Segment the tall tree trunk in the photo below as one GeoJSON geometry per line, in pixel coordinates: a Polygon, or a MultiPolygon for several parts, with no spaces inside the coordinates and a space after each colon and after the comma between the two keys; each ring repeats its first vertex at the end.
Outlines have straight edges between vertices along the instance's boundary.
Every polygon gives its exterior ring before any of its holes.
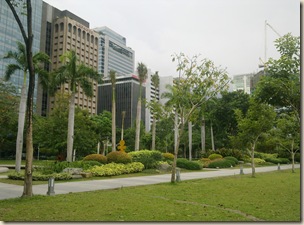
{"type": "Polygon", "coordinates": [[[252,174],[253,179],[255,176],[255,168],[254,157],[255,143],[255,141],[252,145],[251,150],[251,160],[252,174]]]}
{"type": "Polygon", "coordinates": [[[211,138],[212,150],[215,151],[214,140],[213,129],[212,120],[211,122],[211,129],[210,127],[211,133],[211,138]]]}
{"type": "Polygon", "coordinates": [[[24,190],[22,196],[27,197],[31,197],[33,194],[32,189],[33,155],[32,123],[33,111],[33,100],[35,85],[35,73],[33,64],[32,45],[33,41],[32,26],[32,8],[31,1],[27,0],[27,32],[28,36],[27,40],[25,39],[27,53],[27,57],[29,76],[28,98],[27,101],[27,114],[26,121],[27,119],[26,140],[26,158],[25,169],[24,190]]]}
{"type": "Polygon", "coordinates": [[[294,162],[295,154],[294,149],[293,145],[294,147],[294,140],[292,140],[291,146],[291,150],[292,164],[292,173],[295,173],[294,162]]]}
{"type": "Polygon", "coordinates": [[[15,170],[16,172],[20,172],[21,168],[22,155],[23,145],[23,138],[25,122],[26,110],[27,99],[26,86],[26,80],[27,72],[24,72],[24,76],[23,83],[21,91],[21,98],[19,107],[18,124],[18,130],[16,144],[16,161],[15,170]]]}
{"type": "Polygon", "coordinates": [[[155,150],[155,146],[156,132],[156,120],[155,115],[153,115],[152,128],[152,145],[151,150],[155,150]]]}
{"type": "Polygon", "coordinates": [[[73,147],[74,131],[74,126],[75,108],[75,92],[72,92],[69,101],[69,110],[68,123],[68,127],[67,144],[67,154],[66,161],[71,162],[72,162],[73,147]]]}
{"type": "Polygon", "coordinates": [[[140,127],[141,111],[141,96],[138,100],[137,109],[136,124],[136,129],[135,144],[135,151],[138,151],[139,149],[140,132],[140,127]]]}
{"type": "Polygon", "coordinates": [[[115,87],[113,87],[112,92],[112,151],[116,151],[116,109],[115,92],[115,87]]]}
{"type": "Polygon", "coordinates": [[[205,119],[203,115],[202,119],[201,132],[201,147],[203,155],[205,152],[206,154],[205,144],[206,140],[205,135],[206,134],[205,129],[205,119]]]}
{"type": "Polygon", "coordinates": [[[123,140],[124,136],[124,125],[125,113],[127,112],[123,111],[122,114],[122,123],[121,136],[121,140],[123,140]]]}
{"type": "Polygon", "coordinates": [[[189,120],[188,125],[189,140],[189,159],[191,162],[192,158],[192,122],[190,121],[189,120]]]}
{"type": "Polygon", "coordinates": [[[176,179],[175,175],[176,173],[176,164],[178,152],[179,145],[178,140],[179,142],[178,127],[178,115],[177,111],[175,111],[174,128],[174,159],[172,165],[171,182],[171,183],[175,183],[176,179]]]}

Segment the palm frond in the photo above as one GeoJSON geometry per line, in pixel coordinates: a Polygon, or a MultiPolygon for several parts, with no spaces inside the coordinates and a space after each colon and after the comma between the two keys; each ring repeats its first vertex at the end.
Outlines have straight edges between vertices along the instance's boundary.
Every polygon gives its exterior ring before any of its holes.
{"type": "Polygon", "coordinates": [[[8,65],[7,66],[5,72],[4,80],[6,81],[10,80],[12,74],[13,74],[18,70],[22,70],[22,69],[19,65],[15,64],[10,64],[8,65]]]}

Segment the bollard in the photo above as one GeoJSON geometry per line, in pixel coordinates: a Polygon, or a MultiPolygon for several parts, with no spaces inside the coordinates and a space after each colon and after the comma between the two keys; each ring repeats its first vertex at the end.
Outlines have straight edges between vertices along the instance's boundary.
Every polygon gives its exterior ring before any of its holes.
{"type": "Polygon", "coordinates": [[[176,169],[176,181],[179,182],[181,181],[180,176],[180,169],[176,169]]]}
{"type": "Polygon", "coordinates": [[[54,194],[55,196],[54,187],[54,177],[50,177],[48,181],[48,188],[47,195],[53,196],[54,194]]]}
{"type": "Polygon", "coordinates": [[[280,170],[280,163],[278,163],[278,170],[280,170]]]}
{"type": "Polygon", "coordinates": [[[240,165],[240,174],[243,175],[244,174],[243,169],[243,165],[240,165]]]}

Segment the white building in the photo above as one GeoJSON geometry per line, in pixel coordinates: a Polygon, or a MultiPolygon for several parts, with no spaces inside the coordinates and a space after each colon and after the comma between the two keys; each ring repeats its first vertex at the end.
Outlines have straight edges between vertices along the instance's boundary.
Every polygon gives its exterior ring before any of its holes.
{"type": "Polygon", "coordinates": [[[109,28],[105,26],[97,28],[93,29],[99,33],[99,61],[98,72],[104,74],[105,77],[109,76],[110,69],[116,71],[116,76],[123,76],[134,73],[135,52],[130,48],[126,46],[126,38],[117,33],[109,28]]]}
{"type": "Polygon", "coordinates": [[[237,75],[233,76],[232,83],[233,91],[243,90],[245,94],[246,93],[249,94],[251,93],[251,78],[255,75],[252,73],[248,74],[237,75]]]}

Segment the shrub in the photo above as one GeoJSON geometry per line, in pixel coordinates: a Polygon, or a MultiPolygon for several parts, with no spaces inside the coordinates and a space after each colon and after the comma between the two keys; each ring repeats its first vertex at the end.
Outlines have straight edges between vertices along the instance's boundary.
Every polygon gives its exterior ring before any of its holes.
{"type": "Polygon", "coordinates": [[[184,158],[178,158],[176,164],[177,162],[177,167],[178,167],[190,170],[201,170],[202,166],[197,162],[190,161],[184,158]]]}
{"type": "MultiPolygon", "coordinates": [[[[46,174],[42,174],[38,172],[33,172],[32,180],[35,181],[45,181],[49,180],[50,177],[54,177],[55,180],[67,180],[72,179],[72,175],[68,173],[60,173],[46,174]]],[[[24,173],[18,173],[14,172],[8,175],[9,180],[10,179],[17,180],[24,180],[24,173]]]]}
{"type": "Polygon", "coordinates": [[[254,157],[262,159],[266,160],[264,159],[268,158],[272,158],[273,159],[278,157],[278,154],[276,153],[272,153],[274,154],[259,152],[255,152],[254,155],[254,157]]]}
{"type": "Polygon", "coordinates": [[[290,162],[289,159],[285,158],[266,158],[265,160],[266,162],[270,162],[276,164],[280,163],[281,164],[288,164],[290,162]]]}
{"type": "Polygon", "coordinates": [[[239,160],[241,160],[243,157],[243,152],[241,150],[235,149],[228,149],[222,148],[216,151],[216,152],[224,157],[230,156],[234,157],[239,160]]]}
{"type": "Polygon", "coordinates": [[[211,161],[209,158],[202,158],[199,160],[203,167],[206,168],[207,168],[209,164],[211,161]]]}
{"type": "Polygon", "coordinates": [[[226,159],[218,159],[209,163],[208,168],[228,168],[232,166],[233,166],[234,162],[230,160],[226,159]]]}
{"type": "Polygon", "coordinates": [[[107,159],[108,163],[112,163],[112,162],[116,163],[120,163],[125,164],[130,163],[132,162],[132,158],[131,155],[125,152],[119,151],[114,151],[107,154],[107,159]]]}
{"type": "Polygon", "coordinates": [[[108,164],[99,166],[95,166],[85,171],[86,172],[90,172],[95,176],[112,176],[131,173],[140,172],[144,169],[144,165],[143,164],[139,162],[135,162],[126,164],[118,163],[113,163],[113,162],[108,164]]]}
{"type": "Polygon", "coordinates": [[[107,157],[103,155],[99,154],[92,154],[85,156],[83,159],[83,161],[96,161],[102,163],[102,164],[106,164],[107,162],[107,157]]]}
{"type": "Polygon", "coordinates": [[[82,167],[84,171],[85,170],[97,165],[98,166],[102,165],[103,164],[97,161],[82,161],[81,165],[81,169],[82,167]]]}
{"type": "Polygon", "coordinates": [[[174,155],[171,153],[162,153],[162,158],[163,156],[164,160],[169,161],[173,161],[174,159],[174,155]]]}
{"type": "Polygon", "coordinates": [[[208,156],[210,157],[207,157],[211,160],[222,158],[223,158],[223,156],[219,154],[215,153],[212,154],[208,156]]]}
{"type": "Polygon", "coordinates": [[[162,154],[160,151],[154,150],[141,150],[139,151],[134,151],[129,153],[132,157],[133,162],[141,162],[145,167],[145,169],[156,168],[157,164],[157,162],[162,160],[162,154]]]}
{"type": "Polygon", "coordinates": [[[254,163],[257,164],[264,164],[266,161],[263,159],[258,158],[254,158],[254,163]]]}
{"type": "Polygon", "coordinates": [[[226,156],[225,159],[232,161],[236,164],[233,165],[237,165],[238,163],[238,159],[232,156],[226,156]]]}

